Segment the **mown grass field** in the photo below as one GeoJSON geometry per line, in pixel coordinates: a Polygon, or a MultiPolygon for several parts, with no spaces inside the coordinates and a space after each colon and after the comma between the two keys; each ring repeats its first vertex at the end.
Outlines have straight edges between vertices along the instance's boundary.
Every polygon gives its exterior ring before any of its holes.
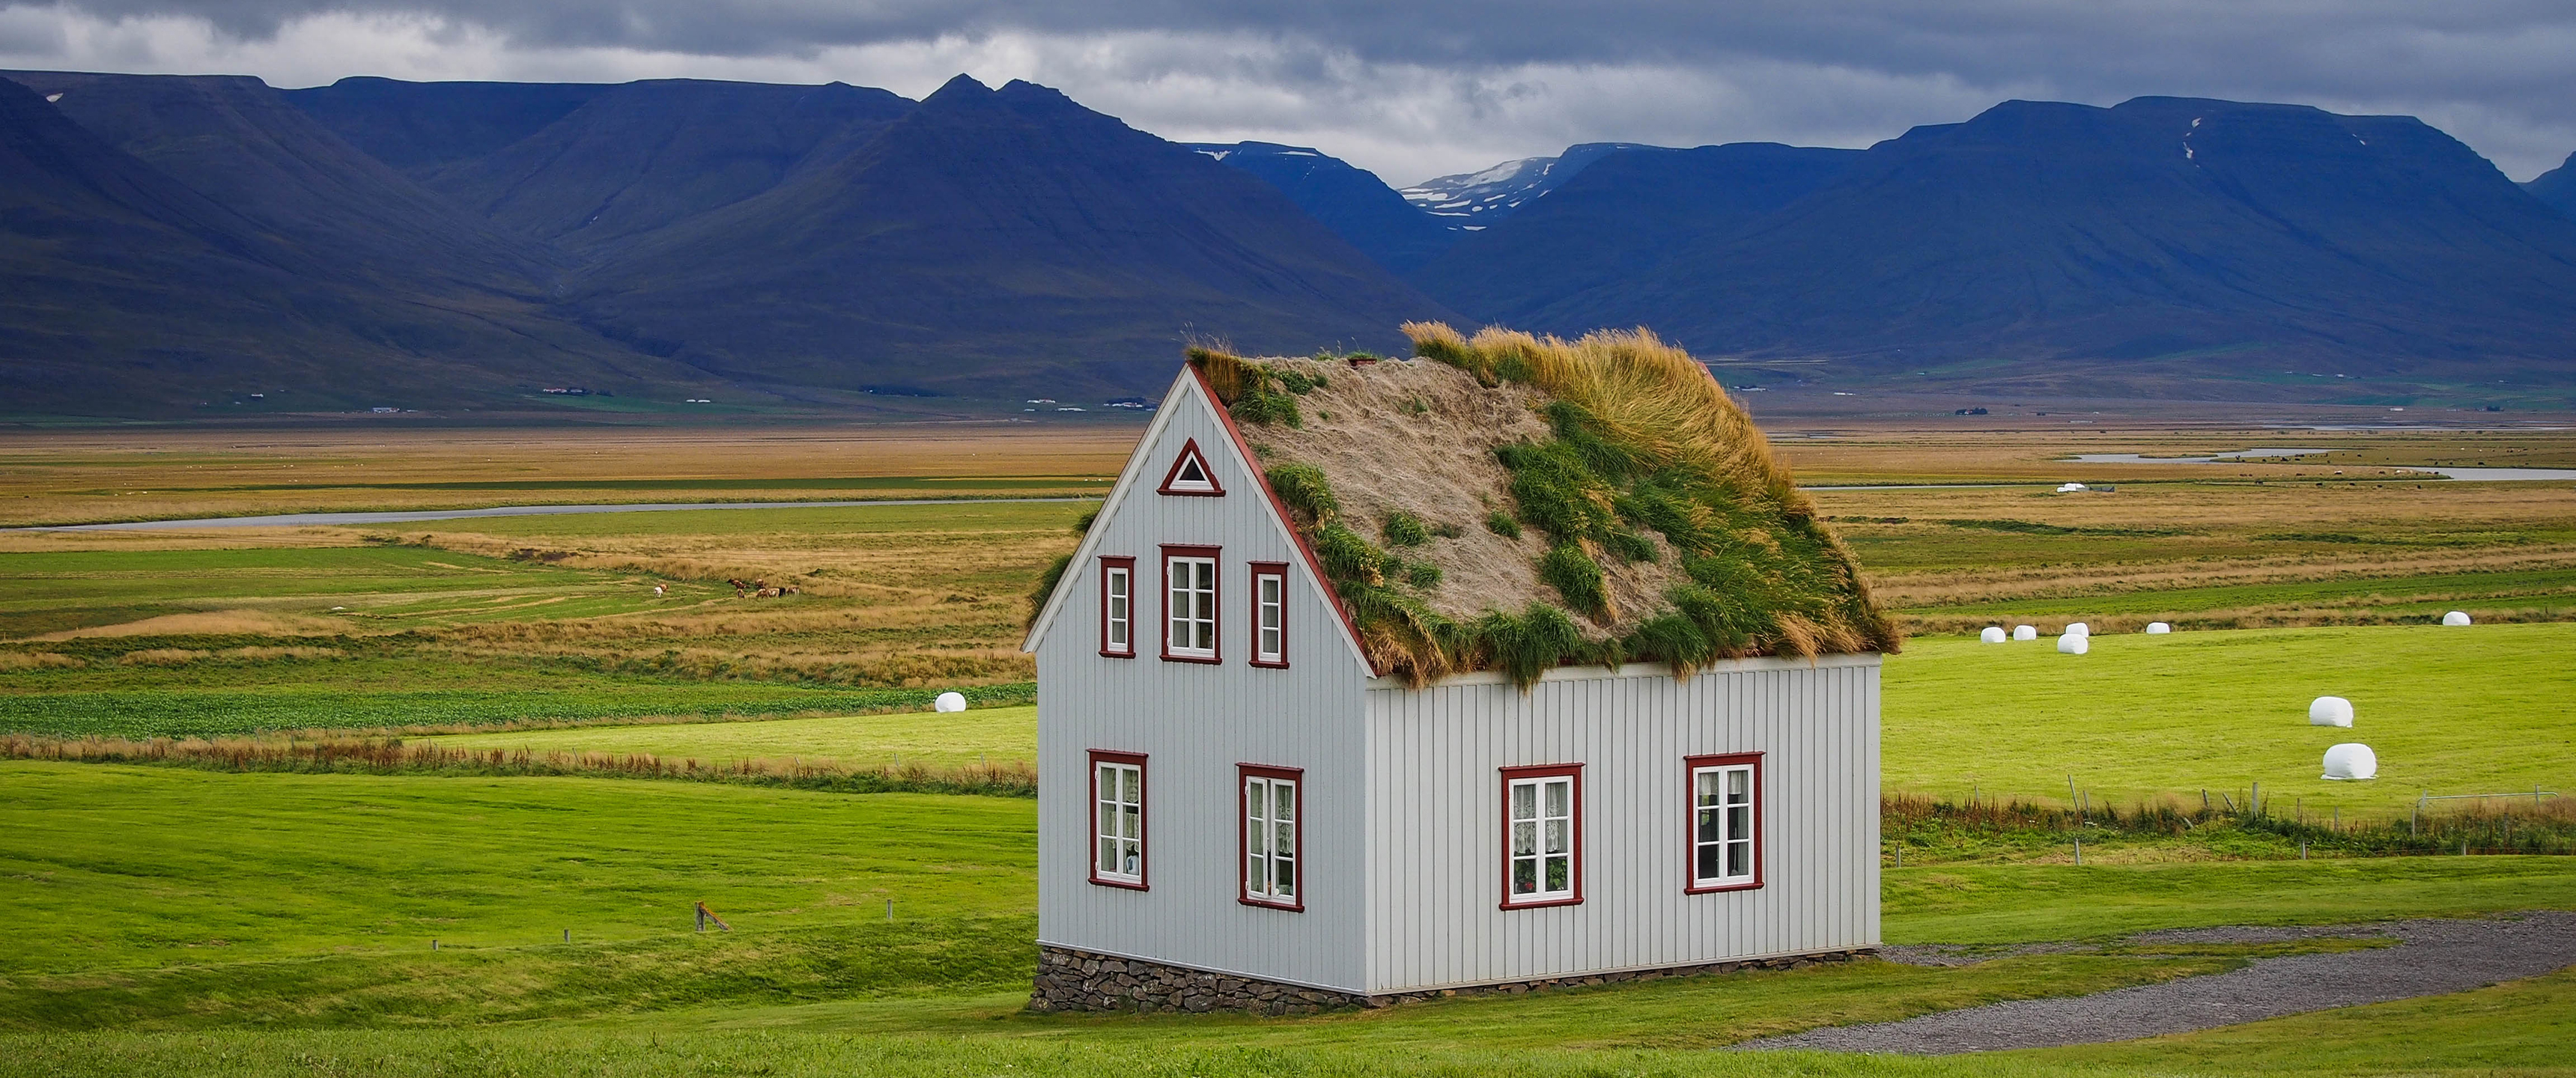
{"type": "MultiPolygon", "coordinates": [[[[2351,627],[2101,635],[2085,656],[2058,655],[2051,639],[1993,646],[1953,637],[1918,639],[1885,666],[1883,776],[1888,792],[2065,803],[2070,775],[2086,797],[2120,806],[2167,797],[2196,801],[2204,788],[2242,803],[2258,783],[2270,808],[2363,820],[2405,814],[2420,793],[2576,792],[2576,729],[2560,716],[2560,702],[2576,698],[2576,623],[2471,626],[2351,627]],[[2381,760],[2380,778],[2362,783],[2324,781],[2320,759],[2328,745],[2355,740],[2371,745],[2381,760]],[[2308,725],[2307,704],[2318,695],[2343,695],[2357,707],[2357,726],[2349,729],[2308,725]]],[[[995,708],[954,715],[903,715],[518,731],[425,739],[447,746],[653,755],[709,761],[800,758],[872,765],[897,759],[938,764],[1032,760],[1035,749],[1034,708],[995,708]]]]}
{"type": "MultiPolygon", "coordinates": [[[[0,1073],[425,1073],[1108,1073],[1474,1073],[1524,1052],[1551,1072],[1771,1073],[2043,1073],[2055,1059],[2153,1071],[2159,1055],[2118,1048],[1944,1062],[1712,1055],[1703,1050],[1761,1034],[2220,971],[2283,947],[2205,946],[2036,955],[1945,969],[1872,964],[1434,1004],[1305,1019],[1048,1017],[1018,1013],[1033,955],[1032,802],[913,794],[848,796],[606,779],[510,780],[264,775],[17,762],[0,765],[0,885],[27,943],[0,960],[0,1073]],[[735,932],[695,934],[688,913],[698,900],[726,915],[735,932]]],[[[2576,861],[2477,857],[2133,866],[1933,866],[1888,874],[1888,939],[1995,943],[2098,938],[2147,928],[2487,912],[2576,903],[2576,861]]],[[[2421,1012],[2408,1048],[2382,1061],[2552,1063],[2510,1026],[2564,1010],[2565,987],[2508,986],[2469,1010],[2421,1012]]],[[[2291,1063],[2290,1045],[2234,1030],[2239,1049],[2291,1063]]]]}
{"type": "Polygon", "coordinates": [[[617,727],[603,726],[440,736],[409,740],[438,746],[535,752],[641,754],[722,764],[746,760],[829,762],[849,767],[918,763],[936,768],[978,763],[1035,763],[1036,711],[1035,706],[979,708],[959,713],[921,712],[709,724],[699,723],[617,727]]]}
{"type": "Polygon", "coordinates": [[[2401,817],[2420,793],[2576,792],[2576,726],[2566,721],[2562,702],[2576,698],[2576,624],[2339,627],[2098,636],[2083,657],[2058,654],[2051,639],[1991,646],[1958,637],[1919,640],[1887,664],[1883,682],[1885,787],[1963,799],[1973,786],[1982,796],[2065,802],[2070,775],[2079,791],[2122,806],[2144,799],[2225,792],[2241,805],[2256,783],[2274,811],[2401,817]],[[2379,778],[2363,783],[2321,779],[2324,749],[2347,740],[2370,744],[2380,760],[2379,778]],[[2353,728],[2310,726],[2307,706],[2322,694],[2347,697],[2357,712],[2353,728]]]}

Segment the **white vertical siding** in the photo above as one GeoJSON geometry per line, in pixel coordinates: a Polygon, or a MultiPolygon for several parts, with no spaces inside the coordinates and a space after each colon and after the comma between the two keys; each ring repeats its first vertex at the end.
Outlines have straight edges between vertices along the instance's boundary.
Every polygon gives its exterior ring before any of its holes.
{"type": "Polygon", "coordinates": [[[1365,833],[1364,695],[1367,676],[1287,533],[1270,517],[1262,487],[1187,377],[1165,401],[1166,414],[1117,507],[1093,525],[1092,557],[1068,569],[1066,603],[1039,643],[1040,939],[1044,943],[1347,991],[1361,991],[1367,861],[1355,838],[1365,833]],[[1238,763],[1303,768],[1303,913],[1238,905],[1238,763]],[[1092,885],[1089,879],[1088,750],[1146,752],[1147,892],[1092,885]],[[1219,545],[1220,665],[1161,661],[1160,544],[1219,545]],[[1288,562],[1288,670],[1249,666],[1251,602],[1248,562],[1288,562]],[[1098,555],[1136,558],[1137,657],[1118,660],[1097,655],[1098,555]],[[1194,438],[1226,493],[1222,498],[1156,495],[1172,459],[1194,438]]]}
{"type": "Polygon", "coordinates": [[[1766,659],[1731,662],[1681,683],[1657,666],[1557,670],[1526,694],[1492,675],[1469,675],[1417,691],[1381,680],[1368,689],[1372,940],[1367,952],[1369,991],[1380,993],[1878,945],[1878,657],[1842,655],[1813,663],[1766,659]],[[1525,911],[1498,909],[1502,896],[1502,798],[1500,767],[1583,763],[1583,903],[1525,911]],[[1753,890],[1687,895],[1685,757],[1763,751],[1761,834],[1765,886],[1753,890]]]}

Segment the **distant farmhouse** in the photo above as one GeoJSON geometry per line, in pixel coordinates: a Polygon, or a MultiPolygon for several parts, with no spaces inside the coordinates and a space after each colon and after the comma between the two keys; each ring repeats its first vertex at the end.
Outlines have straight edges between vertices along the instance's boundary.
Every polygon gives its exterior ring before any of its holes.
{"type": "Polygon", "coordinates": [[[1050,1010],[1246,1010],[1278,1014],[1473,989],[1573,983],[1843,958],[1878,945],[1879,659],[1898,643],[1854,567],[1744,414],[1695,361],[1643,334],[1597,334],[1571,343],[1488,330],[1468,341],[1442,325],[1410,325],[1421,360],[1247,359],[1196,348],[1075,552],[1038,589],[1027,641],[1040,678],[1040,963],[1032,1006],[1050,1010]]]}

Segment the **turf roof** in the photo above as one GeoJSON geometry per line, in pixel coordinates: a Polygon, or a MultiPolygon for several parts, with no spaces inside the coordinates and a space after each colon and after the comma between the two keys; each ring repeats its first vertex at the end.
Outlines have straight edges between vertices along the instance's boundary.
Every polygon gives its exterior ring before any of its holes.
{"type": "Polygon", "coordinates": [[[1327,573],[1377,667],[1421,685],[1456,670],[1501,669],[1526,686],[1553,665],[1662,660],[1684,676],[1714,661],[1747,655],[1895,651],[1900,637],[1870,597],[1849,552],[1822,522],[1750,420],[1695,360],[1644,332],[1597,332],[1572,342],[1489,328],[1468,339],[1443,324],[1407,324],[1421,361],[1352,362],[1348,357],[1247,359],[1204,348],[1190,350],[1327,573]]]}

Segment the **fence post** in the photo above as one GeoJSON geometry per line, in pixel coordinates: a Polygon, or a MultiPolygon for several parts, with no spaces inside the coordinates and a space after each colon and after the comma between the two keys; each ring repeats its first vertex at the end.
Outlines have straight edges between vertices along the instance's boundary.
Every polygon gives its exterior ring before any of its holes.
{"type": "Polygon", "coordinates": [[[2078,866],[2082,866],[2082,852],[2080,835],[2073,840],[2074,844],[2074,864],[2078,866]]]}

